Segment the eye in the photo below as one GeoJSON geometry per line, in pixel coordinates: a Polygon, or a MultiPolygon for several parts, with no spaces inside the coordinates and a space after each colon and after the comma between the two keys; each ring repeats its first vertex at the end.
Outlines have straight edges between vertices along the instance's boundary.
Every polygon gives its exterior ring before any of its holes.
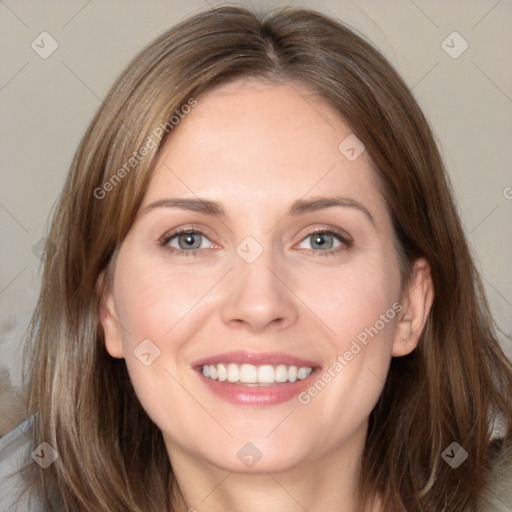
{"type": "Polygon", "coordinates": [[[209,239],[201,232],[195,229],[189,228],[180,228],[171,233],[166,233],[160,240],[158,244],[166,248],[171,252],[186,256],[197,256],[200,251],[201,250],[209,247],[208,243],[204,244],[205,240],[209,241],[209,239]]]}
{"type": "Polygon", "coordinates": [[[321,229],[309,233],[301,242],[309,241],[309,247],[303,248],[308,252],[312,252],[323,255],[331,255],[347,249],[351,247],[353,242],[349,236],[336,230],[330,229],[321,229]]]}
{"type": "MultiPolygon", "coordinates": [[[[182,256],[197,256],[201,254],[203,249],[209,248],[209,239],[200,231],[190,227],[176,229],[169,233],[165,233],[159,241],[159,245],[172,253],[182,256]]],[[[326,256],[335,254],[348,249],[353,245],[353,241],[349,235],[341,231],[323,228],[309,233],[299,244],[299,248],[304,242],[309,241],[309,247],[302,248],[304,251],[318,255],[326,256]]]]}

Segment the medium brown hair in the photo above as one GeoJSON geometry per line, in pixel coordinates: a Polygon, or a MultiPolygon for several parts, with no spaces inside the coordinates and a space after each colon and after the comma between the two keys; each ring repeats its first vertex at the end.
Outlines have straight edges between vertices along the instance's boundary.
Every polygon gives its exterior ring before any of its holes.
{"type": "Polygon", "coordinates": [[[389,209],[402,258],[401,271],[406,280],[413,261],[422,256],[429,262],[435,291],[433,306],[416,350],[408,356],[393,359],[383,393],[372,413],[360,470],[361,504],[379,495],[385,512],[475,511],[493,467],[512,444],[510,428],[499,440],[491,440],[490,425],[498,412],[507,425],[512,424],[512,367],[499,346],[496,329],[454,205],[449,181],[429,125],[408,88],[385,58],[370,44],[340,22],[306,9],[282,9],[258,15],[244,8],[222,7],[195,15],[166,32],[138,55],[114,84],[81,141],[53,217],[46,253],[41,292],[31,325],[30,409],[34,414],[34,446],[46,440],[58,451],[59,459],[36,475],[38,487],[56,510],[103,511],[139,511],[179,509],[175,481],[160,431],[142,408],[132,388],[124,360],[113,359],[106,351],[99,316],[101,293],[97,288],[98,276],[106,269],[105,288],[110,286],[116,252],[134,221],[162,140],[117,181],[114,177],[160,126],[167,123],[176,110],[217,85],[247,77],[278,83],[302,84],[328,102],[365,145],[389,209]],[[442,451],[455,440],[468,452],[468,462],[453,470],[441,457],[442,451]],[[109,181],[112,185],[100,200],[97,192],[109,181]]]}

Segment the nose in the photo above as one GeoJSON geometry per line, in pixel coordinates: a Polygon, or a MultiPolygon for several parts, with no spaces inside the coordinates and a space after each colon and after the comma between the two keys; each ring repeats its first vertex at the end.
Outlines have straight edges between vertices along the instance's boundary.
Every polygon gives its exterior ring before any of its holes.
{"type": "Polygon", "coordinates": [[[253,263],[248,263],[235,253],[234,268],[229,274],[229,279],[226,283],[226,295],[221,308],[221,316],[223,321],[231,327],[245,328],[255,333],[271,328],[283,329],[292,325],[297,321],[298,316],[297,299],[287,281],[283,266],[278,264],[277,258],[272,257],[271,251],[266,249],[253,263]]]}

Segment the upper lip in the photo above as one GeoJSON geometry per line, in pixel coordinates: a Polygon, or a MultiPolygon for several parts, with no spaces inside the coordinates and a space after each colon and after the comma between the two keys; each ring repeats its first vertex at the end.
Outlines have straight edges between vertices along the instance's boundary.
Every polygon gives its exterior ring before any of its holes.
{"type": "Polygon", "coordinates": [[[213,365],[222,363],[251,364],[256,366],[265,365],[271,365],[275,366],[281,364],[289,366],[306,367],[319,367],[318,363],[284,353],[276,352],[262,352],[244,351],[242,350],[223,353],[214,355],[197,361],[192,364],[193,367],[201,367],[205,365],[213,365]]]}

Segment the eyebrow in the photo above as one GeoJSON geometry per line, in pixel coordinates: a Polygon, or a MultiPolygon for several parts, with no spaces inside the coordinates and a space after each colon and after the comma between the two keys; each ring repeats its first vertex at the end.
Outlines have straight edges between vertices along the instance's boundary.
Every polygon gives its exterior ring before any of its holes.
{"type": "MultiPolygon", "coordinates": [[[[371,222],[375,227],[375,220],[367,208],[355,199],[339,197],[318,197],[313,199],[307,200],[301,199],[294,201],[287,212],[287,215],[296,216],[332,207],[344,207],[353,208],[362,212],[371,222]]],[[[143,209],[142,214],[160,207],[184,209],[208,215],[213,217],[222,218],[226,218],[226,213],[222,205],[218,202],[199,198],[166,198],[152,202],[143,209]]]]}

